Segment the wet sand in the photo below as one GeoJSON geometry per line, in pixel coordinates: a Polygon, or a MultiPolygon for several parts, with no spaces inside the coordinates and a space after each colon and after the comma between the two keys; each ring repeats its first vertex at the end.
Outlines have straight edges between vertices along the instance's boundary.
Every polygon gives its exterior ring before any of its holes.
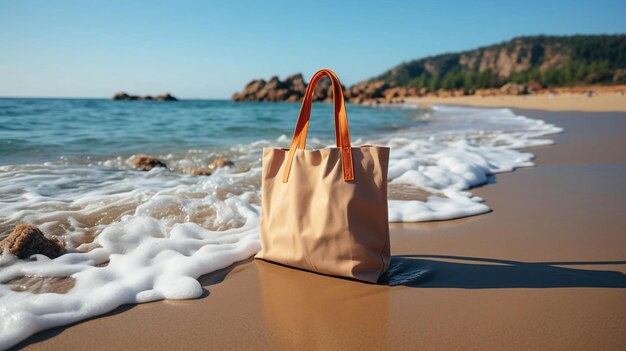
{"type": "Polygon", "coordinates": [[[548,94],[515,96],[511,95],[499,96],[484,96],[432,97],[408,98],[407,102],[417,103],[429,105],[434,104],[445,104],[490,107],[506,107],[547,110],[556,111],[585,111],[608,112],[626,112],[626,95],[622,95],[612,92],[603,92],[588,98],[585,94],[569,93],[563,93],[552,96],[548,94]]]}
{"type": "Polygon", "coordinates": [[[123,307],[106,316],[36,334],[18,346],[30,350],[57,349],[310,349],[333,350],[370,349],[485,349],[626,350],[626,191],[626,113],[568,113],[516,110],[520,114],[540,118],[565,128],[566,133],[550,136],[558,145],[533,149],[538,167],[495,176],[490,184],[473,190],[475,194],[484,198],[494,211],[485,215],[444,222],[393,224],[391,232],[393,261],[397,275],[430,270],[426,276],[399,286],[372,285],[328,277],[252,260],[204,277],[206,297],[190,301],[167,301],[123,307]]]}

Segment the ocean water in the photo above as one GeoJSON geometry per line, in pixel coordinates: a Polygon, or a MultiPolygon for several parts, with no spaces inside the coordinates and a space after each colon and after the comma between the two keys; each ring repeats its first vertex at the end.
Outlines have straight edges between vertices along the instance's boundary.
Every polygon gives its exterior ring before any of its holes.
{"type": "MultiPolygon", "coordinates": [[[[40,330],[103,314],[124,303],[139,303],[163,299],[187,299],[202,296],[202,289],[196,278],[249,257],[259,250],[258,227],[260,204],[261,148],[270,146],[288,147],[300,104],[280,103],[235,103],[227,101],[186,101],[172,102],[47,99],[0,99],[0,238],[9,234],[17,223],[30,223],[65,243],[69,253],[53,260],[40,255],[22,261],[5,252],[0,255],[0,350],[14,344],[40,330]],[[164,161],[169,168],[142,172],[130,167],[130,160],[136,154],[150,154],[164,161]],[[216,170],[211,176],[190,176],[192,168],[206,168],[217,157],[229,157],[236,165],[216,170]],[[58,294],[58,282],[69,283],[69,291],[58,294]]],[[[471,188],[486,183],[490,175],[532,165],[533,154],[519,149],[553,143],[544,136],[562,131],[556,126],[515,114],[511,110],[437,106],[422,109],[412,105],[372,107],[348,105],[352,145],[374,144],[391,146],[389,215],[392,222],[443,220],[489,212],[486,202],[471,194],[471,188]]],[[[309,143],[312,148],[334,145],[332,105],[315,104],[311,121],[309,143]]]]}

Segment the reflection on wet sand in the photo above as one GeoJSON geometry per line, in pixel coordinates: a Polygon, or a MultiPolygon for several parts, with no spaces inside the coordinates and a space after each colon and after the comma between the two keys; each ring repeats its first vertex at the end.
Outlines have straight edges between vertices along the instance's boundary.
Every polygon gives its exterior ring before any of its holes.
{"type": "Polygon", "coordinates": [[[345,279],[331,277],[289,268],[259,260],[254,261],[259,270],[262,298],[262,309],[267,335],[276,349],[358,349],[362,348],[373,349],[388,349],[389,327],[389,290],[388,286],[368,284],[345,279]],[[359,345],[359,339],[363,344],[359,345]]]}

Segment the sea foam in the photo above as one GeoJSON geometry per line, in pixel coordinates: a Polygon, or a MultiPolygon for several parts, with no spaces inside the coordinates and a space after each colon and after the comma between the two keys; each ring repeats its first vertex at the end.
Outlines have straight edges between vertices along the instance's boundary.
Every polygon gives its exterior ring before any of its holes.
{"type": "MultiPolygon", "coordinates": [[[[204,290],[196,278],[252,256],[259,250],[258,229],[260,209],[260,149],[265,146],[288,146],[289,138],[282,136],[273,141],[264,140],[228,148],[227,153],[240,168],[219,169],[209,177],[188,176],[163,169],[141,172],[129,169],[128,159],[117,157],[84,165],[58,164],[0,166],[0,228],[4,233],[17,223],[33,223],[49,234],[57,236],[69,249],[69,253],[53,260],[37,255],[28,260],[17,259],[6,251],[0,257],[0,330],[0,348],[5,349],[41,330],[82,320],[108,312],[123,304],[148,302],[163,299],[187,299],[200,297],[204,290]],[[66,293],[17,291],[10,281],[21,277],[72,277],[75,285],[66,293]]],[[[433,107],[432,111],[422,116],[435,128],[419,127],[400,130],[373,140],[353,140],[355,145],[362,143],[391,146],[389,184],[421,189],[430,195],[423,201],[391,198],[389,202],[389,217],[392,222],[444,220],[488,212],[490,207],[468,190],[484,183],[494,174],[532,165],[533,154],[516,149],[551,144],[550,140],[537,138],[562,130],[542,121],[515,115],[510,109],[484,109],[445,107],[433,107]]],[[[201,150],[190,150],[182,155],[162,155],[173,169],[185,169],[209,155],[201,150]]],[[[332,142],[312,139],[312,144],[322,147],[332,142]]]]}

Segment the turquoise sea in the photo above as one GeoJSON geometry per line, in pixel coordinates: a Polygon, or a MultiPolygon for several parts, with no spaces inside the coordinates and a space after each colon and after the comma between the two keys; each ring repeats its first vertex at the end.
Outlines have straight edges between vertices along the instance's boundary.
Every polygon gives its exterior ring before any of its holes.
{"type": "MultiPolygon", "coordinates": [[[[136,153],[163,154],[182,154],[190,150],[221,148],[262,139],[276,139],[279,135],[292,135],[300,106],[298,103],[237,103],[225,100],[185,100],[173,102],[141,101],[114,101],[102,99],[0,99],[0,165],[52,162],[84,163],[88,160],[104,160],[119,156],[126,157],[136,153]]],[[[349,107],[350,127],[353,138],[365,137],[414,125],[418,111],[414,109],[379,109],[355,105],[349,107]]],[[[333,137],[332,106],[328,104],[319,103],[314,106],[311,123],[311,135],[327,139],[333,137]]]]}

